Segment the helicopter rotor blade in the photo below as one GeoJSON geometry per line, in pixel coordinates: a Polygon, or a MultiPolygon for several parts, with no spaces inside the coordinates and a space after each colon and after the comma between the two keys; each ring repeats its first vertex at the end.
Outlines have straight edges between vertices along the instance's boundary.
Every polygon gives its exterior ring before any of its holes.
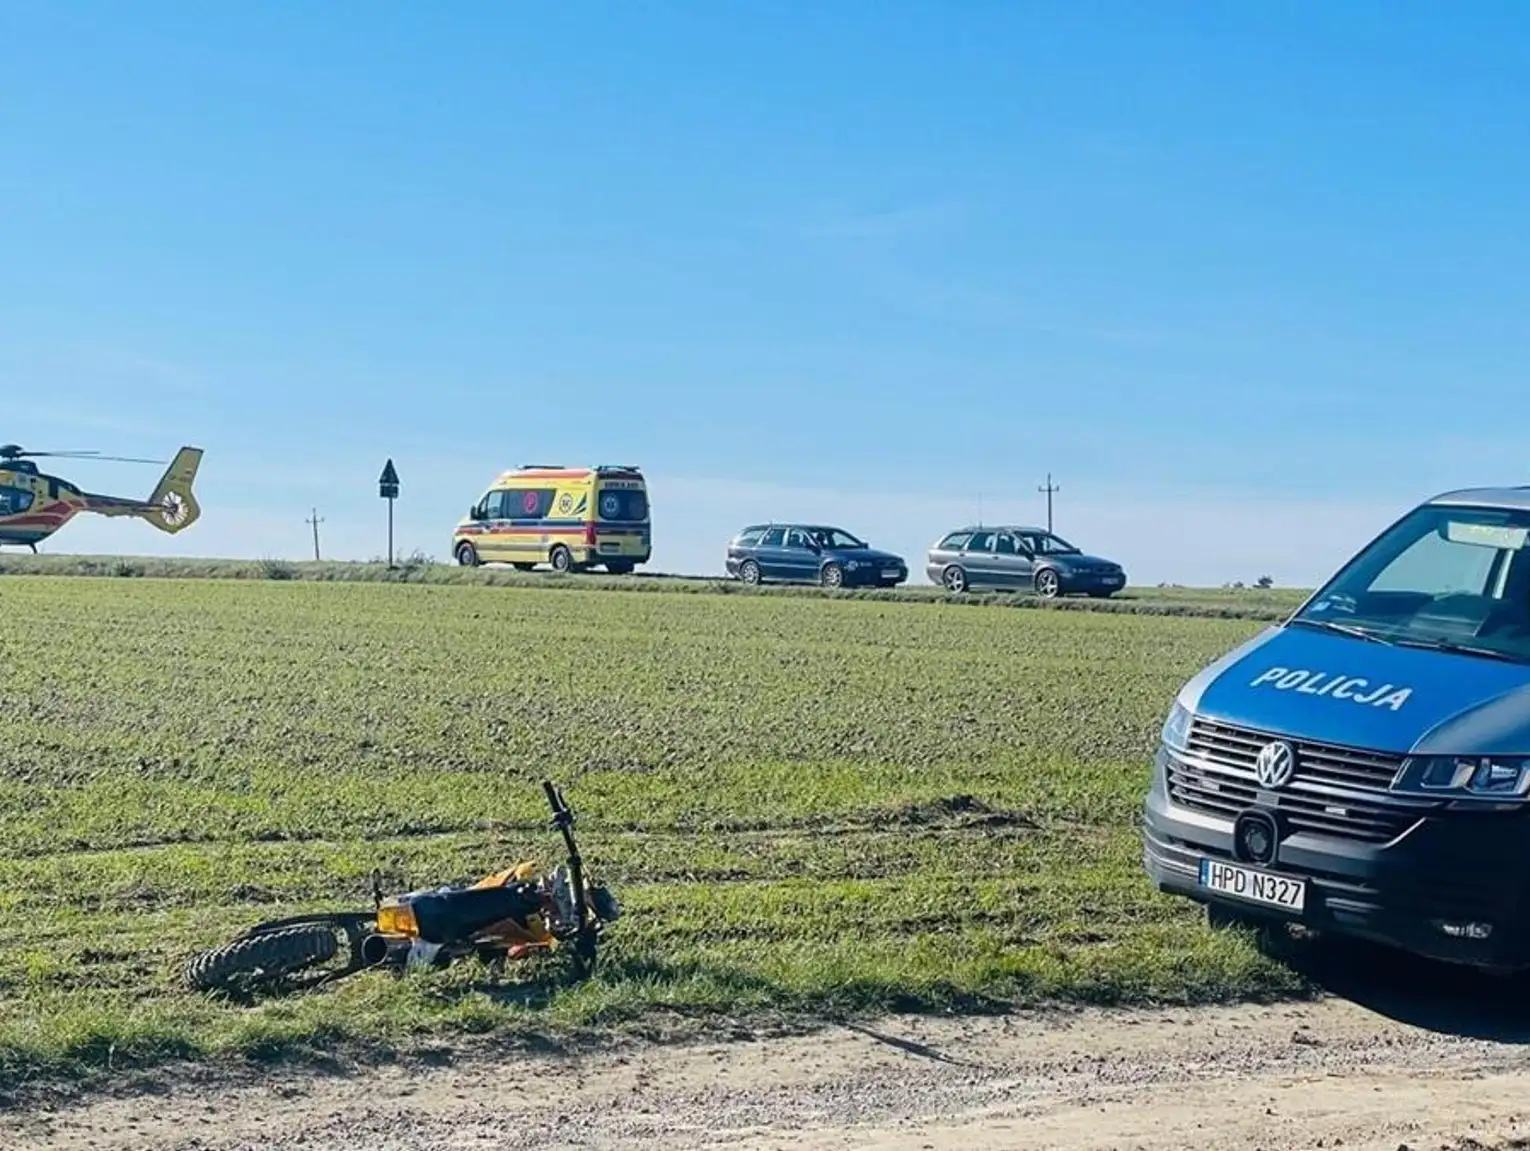
{"type": "Polygon", "coordinates": [[[36,451],[20,449],[10,444],[6,448],[0,448],[0,458],[12,459],[21,458],[73,458],[106,461],[164,465],[166,460],[103,455],[98,451],[36,451]]]}
{"type": "Polygon", "coordinates": [[[160,459],[155,459],[101,455],[96,452],[79,458],[87,458],[92,460],[133,463],[155,465],[165,465],[167,461],[160,459]]]}
{"type": "Polygon", "coordinates": [[[31,457],[66,457],[75,458],[98,457],[100,452],[92,450],[64,451],[38,451],[25,449],[15,444],[8,444],[0,448],[0,454],[8,458],[31,457]]]}

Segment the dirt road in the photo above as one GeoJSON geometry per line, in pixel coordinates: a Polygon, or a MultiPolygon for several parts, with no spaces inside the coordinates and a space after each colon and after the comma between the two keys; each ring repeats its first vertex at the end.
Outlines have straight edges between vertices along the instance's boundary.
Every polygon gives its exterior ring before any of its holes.
{"type": "Polygon", "coordinates": [[[867,1029],[838,1027],[818,1035],[682,1047],[637,1047],[582,1056],[520,1056],[408,1071],[394,1068],[344,1078],[281,1072],[257,1086],[196,1085],[5,1120],[7,1147],[76,1151],[130,1148],[342,1150],[597,1147],[855,1148],[942,1151],[973,1148],[1310,1149],[1530,1148],[1530,1050],[1516,1038],[1464,1038],[1390,1020],[1344,1000],[1292,1006],[1138,1012],[1087,1012],[973,1020],[894,1019],[867,1029]]]}

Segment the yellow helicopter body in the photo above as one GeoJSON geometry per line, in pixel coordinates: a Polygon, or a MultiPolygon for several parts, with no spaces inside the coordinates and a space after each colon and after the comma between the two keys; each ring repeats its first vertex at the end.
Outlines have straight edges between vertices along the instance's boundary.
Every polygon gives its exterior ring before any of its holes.
{"type": "Polygon", "coordinates": [[[29,452],[14,444],[0,447],[0,545],[36,546],[81,512],[113,517],[129,516],[142,519],[170,535],[183,530],[197,520],[201,511],[192,491],[192,483],[201,461],[202,448],[181,447],[147,500],[86,492],[67,480],[40,471],[32,457],[52,456],[145,463],[163,462],[100,456],[92,452],[29,452]]]}

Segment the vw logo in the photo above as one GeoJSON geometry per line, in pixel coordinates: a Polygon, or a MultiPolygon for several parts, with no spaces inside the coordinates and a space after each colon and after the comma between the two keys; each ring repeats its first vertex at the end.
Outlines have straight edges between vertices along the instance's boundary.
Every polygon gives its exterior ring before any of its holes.
{"type": "Polygon", "coordinates": [[[1259,752],[1254,765],[1256,777],[1261,786],[1268,789],[1277,789],[1285,786],[1293,777],[1296,765],[1296,758],[1294,749],[1290,744],[1283,741],[1275,741],[1264,746],[1259,752]]]}

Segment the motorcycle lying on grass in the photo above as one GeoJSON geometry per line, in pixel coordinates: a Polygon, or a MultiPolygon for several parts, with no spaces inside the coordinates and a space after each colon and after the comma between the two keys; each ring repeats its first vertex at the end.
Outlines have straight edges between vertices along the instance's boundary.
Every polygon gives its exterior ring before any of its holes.
{"type": "Polygon", "coordinates": [[[199,952],[186,959],[182,975],[187,988],[202,992],[244,990],[255,984],[298,983],[302,991],[374,967],[399,973],[412,966],[441,967],[473,955],[490,964],[566,948],[570,951],[576,979],[584,979],[594,970],[599,936],[606,924],[620,917],[619,903],[603,884],[587,878],[573,833],[574,815],[551,782],[541,784],[553,812],[551,826],[562,834],[568,861],[541,875],[532,862],[523,862],[462,886],[443,886],[384,898],[377,872],[373,875],[373,910],[301,915],[260,923],[219,948],[199,952]],[[341,965],[325,967],[341,955],[343,935],[347,952],[341,965]]]}

